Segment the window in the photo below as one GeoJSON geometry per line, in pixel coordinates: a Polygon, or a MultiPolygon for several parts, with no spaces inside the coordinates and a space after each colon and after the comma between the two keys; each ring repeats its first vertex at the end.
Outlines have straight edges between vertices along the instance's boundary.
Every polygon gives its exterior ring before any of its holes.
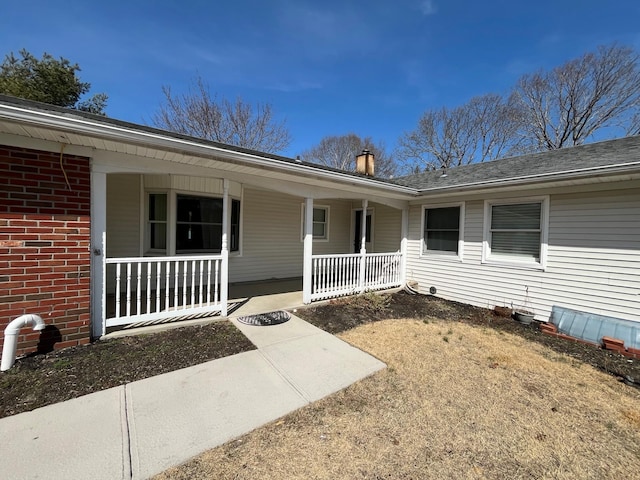
{"type": "MultiPolygon", "coordinates": [[[[175,254],[220,252],[222,247],[222,230],[223,198],[179,194],[172,197],[166,193],[148,193],[148,204],[147,244],[150,252],[163,252],[172,254],[167,245],[167,238],[175,239],[175,254]],[[175,212],[175,223],[169,221],[169,211],[175,212]],[[170,208],[169,204],[170,199],[173,203],[170,208]]],[[[240,223],[240,200],[230,199],[229,238],[228,247],[230,251],[235,252],[239,251],[240,223]]]]}
{"type": "Polygon", "coordinates": [[[319,207],[321,208],[313,208],[313,239],[327,239],[327,228],[328,210],[325,208],[319,207]]]}
{"type": "Polygon", "coordinates": [[[177,195],[176,220],[176,253],[207,252],[221,252],[222,230],[222,199],[217,198],[199,197],[183,195],[177,195]]]}
{"type": "Polygon", "coordinates": [[[545,261],[546,243],[547,199],[538,199],[538,200],[515,203],[489,202],[486,205],[484,260],[513,263],[535,266],[544,266],[545,261]]]}
{"type": "Polygon", "coordinates": [[[457,255],[461,260],[462,256],[464,210],[462,205],[433,208],[423,207],[423,234],[422,253],[427,254],[431,253],[450,254],[457,255]]]}
{"type": "MultiPolygon", "coordinates": [[[[314,206],[313,211],[313,222],[312,231],[314,240],[329,240],[329,206],[314,206]]],[[[304,227],[306,215],[304,205],[302,205],[302,222],[301,239],[304,239],[304,227]]]]}
{"type": "Polygon", "coordinates": [[[149,193],[148,218],[148,223],[147,228],[149,243],[149,249],[157,251],[166,251],[167,235],[167,193],[149,193]]]}

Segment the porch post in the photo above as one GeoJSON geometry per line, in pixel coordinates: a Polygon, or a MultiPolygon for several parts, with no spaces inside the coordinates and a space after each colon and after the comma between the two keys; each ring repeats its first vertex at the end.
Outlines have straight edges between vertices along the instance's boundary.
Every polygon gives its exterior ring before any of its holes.
{"type": "Polygon", "coordinates": [[[400,269],[400,281],[403,286],[406,282],[406,274],[407,256],[408,234],[409,216],[409,212],[408,208],[402,208],[401,233],[401,246],[400,250],[401,254],[400,269]]]}
{"type": "Polygon", "coordinates": [[[221,251],[222,259],[220,285],[221,316],[226,317],[228,313],[228,245],[229,215],[228,213],[229,203],[228,193],[229,189],[229,183],[228,179],[223,179],[223,198],[222,221],[222,228],[221,251]]]}
{"type": "Polygon", "coordinates": [[[106,287],[104,264],[106,238],[106,206],[107,202],[106,185],[106,173],[95,171],[92,166],[90,177],[90,201],[91,255],[90,302],[91,334],[92,338],[98,338],[106,333],[105,315],[106,309],[105,303],[106,287]]]}
{"type": "Polygon", "coordinates": [[[364,199],[362,202],[361,229],[360,269],[359,274],[359,290],[361,294],[364,290],[365,286],[366,264],[366,221],[368,204],[368,200],[364,199]]]}
{"type": "Polygon", "coordinates": [[[305,212],[304,235],[303,272],[303,304],[311,304],[312,286],[312,261],[313,239],[313,198],[305,198],[305,212]]]}

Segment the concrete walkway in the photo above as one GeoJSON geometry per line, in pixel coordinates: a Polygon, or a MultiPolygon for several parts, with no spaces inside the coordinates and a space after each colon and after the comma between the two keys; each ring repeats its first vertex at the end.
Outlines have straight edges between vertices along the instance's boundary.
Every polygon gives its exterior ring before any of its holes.
{"type": "Polygon", "coordinates": [[[183,462],[206,450],[220,445],[310,403],[333,393],[385,367],[382,362],[294,316],[287,323],[268,327],[248,326],[231,319],[258,348],[254,351],[246,352],[117,387],[0,420],[0,436],[3,445],[0,457],[0,479],[144,479],[183,462]]]}

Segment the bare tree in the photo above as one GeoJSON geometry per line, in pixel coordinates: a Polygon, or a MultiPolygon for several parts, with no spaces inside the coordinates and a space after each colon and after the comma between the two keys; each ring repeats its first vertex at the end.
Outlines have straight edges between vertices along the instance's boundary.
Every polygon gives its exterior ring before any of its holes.
{"type": "Polygon", "coordinates": [[[631,48],[615,45],[601,46],[596,51],[570,61],[548,72],[543,71],[522,76],[513,92],[521,106],[524,117],[522,127],[523,134],[540,150],[553,149],[582,144],[598,130],[609,128],[614,132],[617,128],[622,134],[637,133],[640,107],[640,73],[638,65],[638,56],[631,48]]]}
{"type": "Polygon", "coordinates": [[[495,94],[490,94],[474,98],[467,103],[454,109],[445,108],[425,112],[419,121],[417,129],[405,134],[399,139],[398,154],[408,163],[411,170],[446,168],[477,162],[481,162],[494,159],[526,149],[517,135],[520,119],[520,113],[510,98],[506,100],[495,94]]]}
{"type": "Polygon", "coordinates": [[[162,86],[166,101],[152,117],[152,123],[157,127],[172,131],[215,141],[270,153],[282,151],[290,145],[291,137],[285,122],[276,121],[273,116],[271,104],[258,104],[254,106],[244,102],[239,96],[234,103],[224,99],[218,100],[215,95],[211,95],[209,87],[199,76],[190,87],[188,92],[180,95],[173,95],[169,86],[162,86]]]}
{"type": "Polygon", "coordinates": [[[362,138],[352,132],[348,134],[339,136],[329,136],[322,138],[319,144],[301,153],[300,157],[304,160],[347,171],[355,171],[356,163],[356,156],[360,154],[365,148],[375,155],[375,176],[380,177],[389,178],[395,174],[397,169],[397,165],[393,158],[387,153],[384,143],[374,143],[371,137],[362,138]]]}

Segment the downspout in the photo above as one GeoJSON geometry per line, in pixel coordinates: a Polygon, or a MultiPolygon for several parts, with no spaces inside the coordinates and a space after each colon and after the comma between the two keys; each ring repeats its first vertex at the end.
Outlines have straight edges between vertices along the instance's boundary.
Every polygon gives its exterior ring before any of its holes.
{"type": "Polygon", "coordinates": [[[9,323],[4,332],[4,342],[0,367],[0,371],[5,371],[9,369],[13,366],[17,349],[17,337],[21,328],[31,325],[34,331],[40,331],[45,329],[45,324],[40,316],[32,314],[25,314],[15,319],[9,323]]]}

